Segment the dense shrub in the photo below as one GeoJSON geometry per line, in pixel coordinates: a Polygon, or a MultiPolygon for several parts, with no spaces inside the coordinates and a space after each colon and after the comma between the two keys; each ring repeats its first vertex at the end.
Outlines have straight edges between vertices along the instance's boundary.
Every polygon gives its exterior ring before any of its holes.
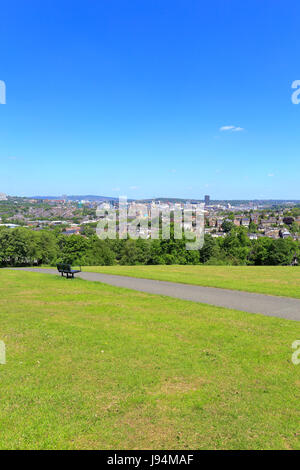
{"type": "Polygon", "coordinates": [[[214,238],[210,235],[205,235],[205,244],[200,250],[186,250],[186,240],[176,240],[172,237],[168,240],[145,240],[141,239],[111,240],[100,240],[92,231],[84,236],[76,235],[67,236],[60,232],[48,230],[35,231],[25,228],[8,229],[4,227],[0,229],[0,266],[15,266],[49,264],[54,266],[58,262],[67,262],[71,264],[86,265],[110,265],[117,264],[126,265],[189,264],[232,265],[290,265],[296,256],[300,255],[299,244],[291,238],[275,240],[263,237],[251,242],[243,228],[234,228],[223,238],[214,238]]]}

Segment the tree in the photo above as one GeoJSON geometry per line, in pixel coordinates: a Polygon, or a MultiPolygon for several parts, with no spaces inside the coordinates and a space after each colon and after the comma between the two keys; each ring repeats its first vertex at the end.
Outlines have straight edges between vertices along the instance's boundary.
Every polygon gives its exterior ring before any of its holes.
{"type": "Polygon", "coordinates": [[[289,229],[291,232],[292,233],[299,233],[300,231],[300,225],[298,223],[294,222],[293,222],[289,228],[289,229]]]}
{"type": "Polygon", "coordinates": [[[266,237],[262,237],[257,240],[254,240],[250,251],[248,259],[250,264],[259,265],[264,265],[268,264],[269,259],[269,255],[270,245],[272,244],[272,240],[266,237]]]}
{"type": "Polygon", "coordinates": [[[204,244],[203,246],[200,250],[200,260],[202,263],[206,263],[211,258],[218,258],[220,254],[220,250],[219,246],[216,241],[211,235],[207,234],[205,234],[204,239],[204,244]]]}
{"type": "Polygon", "coordinates": [[[36,255],[38,264],[52,264],[50,265],[56,264],[58,253],[58,249],[57,240],[53,232],[47,231],[41,231],[36,233],[36,255]]]}
{"type": "Polygon", "coordinates": [[[115,264],[115,255],[108,245],[105,240],[100,240],[95,234],[89,241],[89,247],[85,256],[85,263],[88,265],[111,265],[115,264]]]}
{"type": "Polygon", "coordinates": [[[249,225],[249,230],[248,228],[249,233],[257,233],[258,231],[257,225],[253,222],[251,221],[249,225]]]}
{"type": "Polygon", "coordinates": [[[221,246],[222,250],[224,250],[226,257],[230,258],[233,264],[245,264],[246,262],[249,251],[248,246],[248,242],[246,242],[245,236],[243,228],[241,228],[242,230],[237,229],[229,233],[221,242],[221,246]]]}
{"type": "Polygon", "coordinates": [[[225,220],[224,220],[221,226],[222,230],[226,233],[228,233],[232,230],[234,226],[233,222],[227,219],[225,220]]]}
{"type": "Polygon", "coordinates": [[[120,264],[127,265],[148,264],[151,258],[151,251],[150,246],[148,240],[140,239],[135,240],[130,238],[126,240],[121,251],[121,255],[120,264]]]}
{"type": "Polygon", "coordinates": [[[268,265],[291,265],[295,252],[299,252],[299,245],[296,245],[294,241],[290,238],[286,239],[279,239],[273,240],[269,247],[268,260],[268,265]]]}
{"type": "Polygon", "coordinates": [[[60,235],[58,242],[60,250],[59,257],[60,261],[71,264],[77,264],[84,265],[86,260],[86,256],[89,249],[90,249],[90,245],[89,240],[79,235],[69,235],[71,236],[60,235]]]}
{"type": "Polygon", "coordinates": [[[35,261],[37,252],[35,240],[35,234],[26,228],[17,228],[13,230],[11,229],[5,229],[0,231],[0,254],[1,264],[4,265],[18,266],[22,265],[31,264],[35,261]]]}

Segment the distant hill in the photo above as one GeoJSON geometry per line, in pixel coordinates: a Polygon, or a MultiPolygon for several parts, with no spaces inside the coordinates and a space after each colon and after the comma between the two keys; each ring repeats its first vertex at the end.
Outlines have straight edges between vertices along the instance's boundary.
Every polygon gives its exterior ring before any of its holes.
{"type": "Polygon", "coordinates": [[[204,200],[199,200],[188,198],[185,199],[181,198],[175,198],[157,197],[159,198],[147,199],[139,199],[138,202],[143,203],[158,202],[162,202],[181,203],[185,203],[186,201],[193,202],[201,202],[204,200]]]}
{"type": "Polygon", "coordinates": [[[84,200],[93,202],[96,201],[100,201],[98,202],[105,201],[115,201],[119,199],[114,197],[110,197],[91,195],[71,195],[69,196],[64,196],[66,197],[60,196],[34,196],[31,198],[36,199],[45,199],[54,200],[58,199],[59,200],[64,198],[69,201],[79,201],[84,200]]]}

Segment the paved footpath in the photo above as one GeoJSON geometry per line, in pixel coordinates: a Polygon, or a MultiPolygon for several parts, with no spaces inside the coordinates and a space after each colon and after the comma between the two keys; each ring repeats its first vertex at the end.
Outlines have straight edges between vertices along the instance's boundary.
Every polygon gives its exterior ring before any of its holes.
{"type": "MultiPolygon", "coordinates": [[[[300,321],[300,299],[296,299],[287,297],[272,296],[218,288],[204,287],[193,285],[161,281],[98,273],[86,272],[80,272],[77,276],[85,280],[96,281],[111,285],[149,293],[168,296],[182,299],[197,302],[234,309],[251,313],[257,313],[291,320],[300,321]]],[[[12,268],[14,269],[35,272],[53,274],[58,274],[56,269],[28,268],[12,268]]]]}

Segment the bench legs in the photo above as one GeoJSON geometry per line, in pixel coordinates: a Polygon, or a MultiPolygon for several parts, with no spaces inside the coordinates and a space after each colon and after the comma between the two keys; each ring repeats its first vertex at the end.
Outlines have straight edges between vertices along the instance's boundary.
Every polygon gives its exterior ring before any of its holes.
{"type": "Polygon", "coordinates": [[[61,272],[61,275],[63,278],[65,273],[68,280],[70,278],[73,279],[74,279],[74,273],[65,272],[61,272]]]}

